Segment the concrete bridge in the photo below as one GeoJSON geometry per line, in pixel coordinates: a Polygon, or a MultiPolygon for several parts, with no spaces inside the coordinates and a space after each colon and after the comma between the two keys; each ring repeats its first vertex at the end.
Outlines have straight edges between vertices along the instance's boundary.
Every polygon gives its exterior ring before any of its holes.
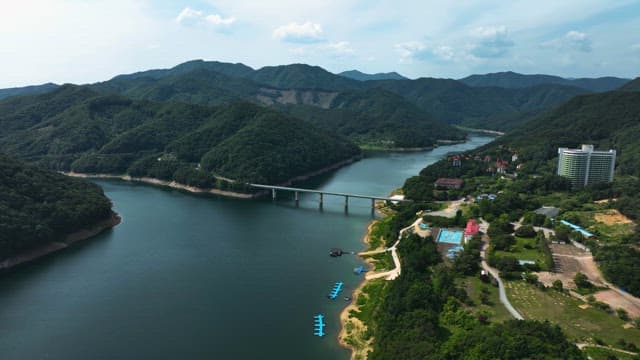
{"type": "Polygon", "coordinates": [[[319,194],[319,206],[322,210],[325,195],[337,196],[341,196],[345,198],[344,206],[345,210],[348,210],[349,198],[359,198],[370,199],[372,211],[375,209],[375,200],[387,201],[404,202],[411,200],[389,198],[391,197],[365,195],[359,194],[334,192],[319,190],[307,189],[272,185],[254,184],[249,184],[250,187],[267,190],[270,190],[274,201],[276,198],[277,191],[285,191],[294,192],[294,199],[297,206],[299,202],[299,193],[312,193],[319,194]]]}

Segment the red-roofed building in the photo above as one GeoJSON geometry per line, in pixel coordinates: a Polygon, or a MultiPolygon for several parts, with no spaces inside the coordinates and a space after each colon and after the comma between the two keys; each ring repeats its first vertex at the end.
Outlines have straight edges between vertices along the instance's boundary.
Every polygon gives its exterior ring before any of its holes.
{"type": "Polygon", "coordinates": [[[498,160],[496,163],[496,168],[498,173],[506,173],[506,169],[508,166],[508,162],[503,160],[498,160]]]}
{"type": "Polygon", "coordinates": [[[478,225],[476,220],[474,219],[469,219],[468,221],[464,232],[465,236],[472,236],[477,234],[479,230],[479,225],[478,225]]]}
{"type": "Polygon", "coordinates": [[[462,186],[464,182],[462,179],[450,178],[438,178],[434,184],[435,187],[440,187],[456,189],[460,189],[462,186]]]}

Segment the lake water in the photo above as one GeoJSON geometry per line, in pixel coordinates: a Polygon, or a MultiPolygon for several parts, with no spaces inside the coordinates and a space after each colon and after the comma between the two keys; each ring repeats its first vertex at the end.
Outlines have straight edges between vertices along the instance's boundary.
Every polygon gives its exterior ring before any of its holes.
{"type": "MultiPolygon", "coordinates": [[[[270,200],[251,201],[196,195],[155,187],[118,181],[97,181],[113,201],[115,210],[124,218],[120,225],[90,241],[0,275],[0,359],[338,359],[347,359],[350,352],[338,346],[339,314],[346,304],[341,297],[349,294],[363,279],[352,272],[361,263],[353,254],[331,259],[327,251],[334,246],[356,252],[364,247],[361,241],[371,217],[369,200],[350,199],[349,213],[343,211],[343,198],[325,196],[324,210],[319,212],[317,195],[303,195],[298,208],[284,196],[274,203],[270,200]],[[326,337],[313,337],[313,314],[326,314],[326,337]],[[344,281],[344,291],[336,301],[326,297],[336,281],[344,281]]],[[[491,141],[489,136],[473,136],[468,143],[441,147],[432,151],[416,153],[377,153],[332,173],[298,185],[333,191],[378,195],[386,195],[424,167],[450,152],[471,149],[491,141]]]]}

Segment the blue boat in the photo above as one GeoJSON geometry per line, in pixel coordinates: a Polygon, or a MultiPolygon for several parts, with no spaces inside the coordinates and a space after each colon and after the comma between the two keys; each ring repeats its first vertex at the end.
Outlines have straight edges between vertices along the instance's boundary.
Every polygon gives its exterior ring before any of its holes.
{"type": "Polygon", "coordinates": [[[343,282],[336,282],[331,292],[328,296],[331,299],[336,299],[338,295],[341,291],[343,286],[343,282]]]}
{"type": "Polygon", "coordinates": [[[314,316],[314,335],[319,337],[323,337],[325,335],[324,331],[324,327],[327,325],[324,322],[324,317],[322,314],[318,314],[314,316]]]}

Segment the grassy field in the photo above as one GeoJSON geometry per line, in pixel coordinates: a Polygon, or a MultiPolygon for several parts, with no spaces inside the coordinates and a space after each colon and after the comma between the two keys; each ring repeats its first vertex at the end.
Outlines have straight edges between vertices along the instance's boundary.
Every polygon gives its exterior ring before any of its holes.
{"type": "Polygon", "coordinates": [[[616,358],[620,360],[631,360],[636,359],[636,357],[628,354],[613,350],[596,347],[584,347],[583,352],[593,360],[606,360],[611,359],[612,354],[616,358]]]}
{"type": "Polygon", "coordinates": [[[624,329],[624,322],[615,316],[591,307],[584,309],[579,307],[583,302],[566,294],[549,289],[543,292],[533,285],[520,281],[510,281],[505,283],[508,296],[513,305],[526,319],[547,320],[558,324],[570,338],[577,342],[591,341],[598,339],[606,344],[615,345],[621,338],[640,347],[640,330],[635,328],[624,329]]]}
{"type": "Polygon", "coordinates": [[[578,220],[579,224],[587,230],[597,235],[599,240],[610,243],[618,243],[621,239],[631,235],[634,233],[636,226],[634,223],[606,223],[595,220],[598,214],[606,214],[608,210],[596,210],[594,211],[575,211],[567,212],[562,216],[569,219],[578,220]]]}
{"type": "Polygon", "coordinates": [[[535,261],[538,263],[542,270],[547,270],[551,267],[546,263],[544,255],[536,243],[536,238],[525,238],[516,236],[516,244],[511,247],[510,251],[496,251],[496,256],[513,256],[520,260],[530,260],[535,261]]]}
{"type": "Polygon", "coordinates": [[[483,311],[489,314],[490,321],[495,322],[499,322],[512,319],[512,317],[503,305],[499,301],[498,287],[492,285],[492,284],[483,282],[476,276],[470,276],[460,279],[459,285],[465,289],[468,295],[476,305],[468,309],[475,313],[483,311]],[[488,304],[483,304],[480,300],[481,288],[487,288],[489,291],[489,300],[488,304]]]}

